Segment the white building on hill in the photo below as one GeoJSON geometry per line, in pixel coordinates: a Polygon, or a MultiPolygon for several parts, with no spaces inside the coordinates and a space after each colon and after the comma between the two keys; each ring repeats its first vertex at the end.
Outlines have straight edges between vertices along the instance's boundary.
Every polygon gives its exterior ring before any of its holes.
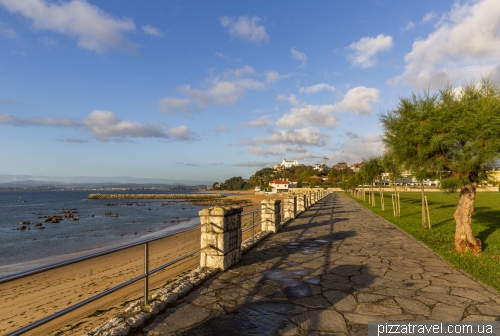
{"type": "Polygon", "coordinates": [[[294,166],[298,166],[299,164],[297,160],[291,161],[286,161],[285,157],[282,162],[280,164],[283,168],[288,169],[294,166]]]}

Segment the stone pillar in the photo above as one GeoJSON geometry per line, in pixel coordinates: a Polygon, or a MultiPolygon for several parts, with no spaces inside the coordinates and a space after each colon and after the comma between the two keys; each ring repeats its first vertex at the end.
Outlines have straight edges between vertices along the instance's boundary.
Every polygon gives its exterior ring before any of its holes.
{"type": "Polygon", "coordinates": [[[241,219],[242,207],[213,207],[199,211],[201,222],[201,250],[200,267],[218,268],[224,270],[237,263],[242,255],[240,249],[242,241],[241,219]]]}
{"type": "Polygon", "coordinates": [[[306,196],[302,194],[302,195],[297,196],[297,213],[300,213],[306,210],[306,206],[307,202],[306,200],[306,196]]]}
{"type": "Polygon", "coordinates": [[[288,197],[284,199],[284,220],[290,219],[294,219],[296,217],[297,211],[297,197],[293,196],[294,197],[288,197]]]}
{"type": "Polygon", "coordinates": [[[268,231],[276,233],[280,231],[281,227],[281,215],[280,211],[281,201],[279,200],[262,200],[261,203],[261,223],[262,221],[261,228],[262,231],[268,231]]]}
{"type": "Polygon", "coordinates": [[[309,192],[310,197],[311,205],[314,205],[316,202],[315,195],[314,191],[310,191],[312,192],[309,192]]]}

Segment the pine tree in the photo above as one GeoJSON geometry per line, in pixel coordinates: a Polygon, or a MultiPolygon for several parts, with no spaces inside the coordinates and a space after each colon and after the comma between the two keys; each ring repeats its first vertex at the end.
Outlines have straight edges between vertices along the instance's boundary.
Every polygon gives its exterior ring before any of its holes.
{"type": "Polygon", "coordinates": [[[456,224],[454,243],[457,252],[473,251],[478,253],[482,248],[481,240],[473,236],[471,224],[477,186],[480,181],[487,178],[486,171],[491,169],[500,160],[500,87],[489,79],[483,79],[480,83],[472,82],[457,90],[449,85],[435,94],[424,93],[420,95],[413,94],[411,98],[401,98],[397,108],[381,116],[381,121],[384,128],[383,142],[398,161],[408,168],[415,168],[419,167],[419,171],[446,171],[450,173],[450,177],[460,181],[460,196],[454,216],[456,224]]]}

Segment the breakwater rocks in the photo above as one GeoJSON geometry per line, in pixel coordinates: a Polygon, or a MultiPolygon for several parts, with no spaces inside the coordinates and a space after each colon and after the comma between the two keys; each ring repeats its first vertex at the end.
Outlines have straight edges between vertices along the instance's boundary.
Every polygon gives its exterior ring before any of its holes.
{"type": "Polygon", "coordinates": [[[90,194],[86,199],[194,199],[199,200],[197,199],[204,200],[213,199],[225,197],[219,194],[102,194],[96,193],[98,194],[90,194]]]}

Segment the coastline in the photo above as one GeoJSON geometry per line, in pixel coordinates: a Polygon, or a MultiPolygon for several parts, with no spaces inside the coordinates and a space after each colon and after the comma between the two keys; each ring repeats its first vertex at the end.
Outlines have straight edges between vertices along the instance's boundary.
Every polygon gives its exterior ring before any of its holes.
{"type": "MultiPolygon", "coordinates": [[[[0,334],[8,333],[29,323],[61,310],[140,274],[143,268],[143,248],[140,246],[104,256],[95,258],[38,274],[15,280],[0,285],[0,295],[3,299],[0,308],[4,313],[0,318],[0,334]]],[[[116,315],[122,310],[121,304],[141,297],[142,291],[136,288],[125,295],[119,291],[106,296],[106,301],[113,303],[105,311],[99,306],[91,304],[86,308],[70,314],[54,322],[53,326],[57,324],[59,329],[69,331],[60,335],[86,333],[116,315]]],[[[151,246],[151,268],[156,267],[166,260],[172,260],[199,248],[201,233],[196,229],[161,239],[161,249],[151,246]]],[[[247,200],[243,206],[243,213],[261,209],[260,201],[267,198],[267,195],[256,194],[252,191],[223,191],[228,195],[222,199],[238,203],[247,200]]],[[[196,256],[180,265],[161,272],[161,279],[155,280],[159,284],[179,273],[198,266],[200,258],[196,256]]],[[[197,217],[177,225],[142,235],[132,241],[137,241],[155,237],[172,231],[181,230],[190,226],[196,227],[200,223],[197,217]]],[[[77,256],[64,255],[56,258],[51,258],[51,264],[73,258],[77,256]]],[[[107,247],[102,249],[88,250],[77,254],[81,256],[111,248],[107,247]]],[[[33,334],[41,333],[43,328],[37,328],[33,334]]],[[[14,268],[21,264],[9,265],[14,268]]],[[[31,264],[38,261],[25,262],[31,264]]],[[[138,286],[142,286],[142,281],[138,286]]]]}

